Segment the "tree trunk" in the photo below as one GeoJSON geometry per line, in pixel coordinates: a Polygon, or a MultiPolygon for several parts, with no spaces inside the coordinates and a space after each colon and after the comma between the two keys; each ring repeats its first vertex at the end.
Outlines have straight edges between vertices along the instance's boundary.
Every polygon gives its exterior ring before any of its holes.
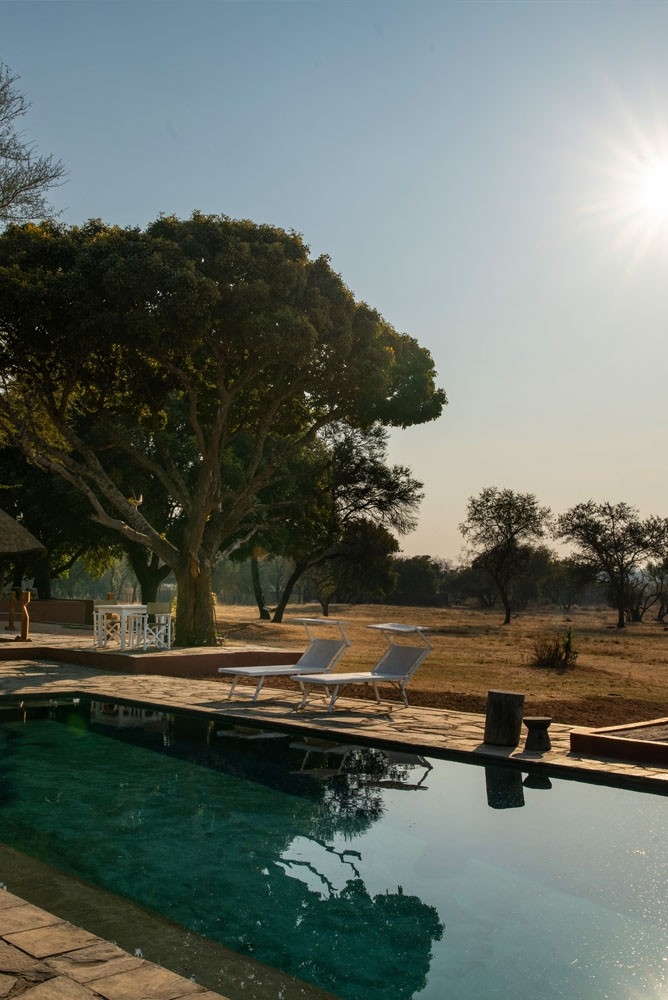
{"type": "Polygon", "coordinates": [[[43,600],[51,598],[51,568],[49,555],[37,560],[35,566],[34,586],[37,591],[38,599],[43,600]]]}
{"type": "Polygon", "coordinates": [[[618,607],[618,617],[617,628],[626,628],[625,613],[625,608],[623,604],[618,607]]]}
{"type": "Polygon", "coordinates": [[[296,565],[292,573],[288,579],[282,592],[273,616],[273,622],[278,623],[282,622],[284,613],[295,585],[297,581],[307,567],[304,565],[296,565]]]}
{"type": "Polygon", "coordinates": [[[141,591],[141,603],[151,603],[156,602],[160,584],[170,574],[171,570],[169,566],[160,563],[158,556],[154,553],[150,552],[141,546],[129,543],[125,547],[128,556],[128,560],[139,583],[141,591]]]}
{"type": "Polygon", "coordinates": [[[267,607],[261,585],[259,570],[259,564],[258,560],[255,556],[251,556],[251,576],[254,594],[261,620],[268,621],[271,619],[270,613],[267,607]]]}
{"type": "Polygon", "coordinates": [[[502,592],[501,594],[502,602],[505,612],[504,625],[510,624],[511,620],[511,605],[510,600],[506,594],[502,592]]]}
{"type": "Polygon", "coordinates": [[[216,646],[216,638],[212,592],[212,568],[202,565],[198,576],[193,576],[189,566],[176,572],[177,583],[176,636],[176,645],[182,647],[205,646],[216,646]]]}

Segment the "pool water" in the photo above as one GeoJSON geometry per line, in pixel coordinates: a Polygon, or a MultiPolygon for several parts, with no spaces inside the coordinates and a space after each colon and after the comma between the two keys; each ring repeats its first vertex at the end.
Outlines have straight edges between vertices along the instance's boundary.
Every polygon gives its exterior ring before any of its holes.
{"type": "MultiPolygon", "coordinates": [[[[17,718],[0,724],[0,841],[54,867],[131,900],[195,932],[347,1000],[512,998],[516,1000],[661,998],[668,994],[667,797],[525,773],[500,766],[484,767],[365,748],[310,743],[302,737],[213,727],[207,722],[112,706],[79,704],[54,708],[40,717],[17,718]]],[[[11,891],[11,874],[1,873],[11,891]]]]}

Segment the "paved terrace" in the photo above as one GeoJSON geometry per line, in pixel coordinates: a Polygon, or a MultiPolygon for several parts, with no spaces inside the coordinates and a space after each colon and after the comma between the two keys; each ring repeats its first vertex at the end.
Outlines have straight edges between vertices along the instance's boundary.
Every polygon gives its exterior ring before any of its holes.
{"type": "MultiPolygon", "coordinates": [[[[156,670],[156,654],[128,654],[123,662],[128,672],[119,672],[119,654],[109,654],[109,669],[105,669],[104,654],[96,654],[98,666],[66,662],[69,654],[75,660],[92,647],[90,634],[65,634],[45,625],[32,630],[32,644],[0,642],[0,700],[58,699],[82,695],[98,700],[153,705],[173,713],[186,712],[249,727],[286,729],[339,742],[410,748],[410,752],[483,762],[503,760],[523,770],[545,769],[569,777],[668,792],[668,768],[572,753],[569,738],[575,727],[553,724],[550,729],[552,750],[541,752],[495,747],[484,744],[484,717],[459,712],[340,698],[333,714],[327,715],[319,698],[304,712],[297,713],[298,693],[265,687],[257,704],[245,699],[228,701],[226,681],[141,673],[142,661],[156,670]]],[[[23,996],[32,1000],[140,1000],[178,1000],[179,996],[213,1000],[221,996],[127,952],[8,893],[0,893],[0,997],[23,996]]],[[[293,981],[283,985],[287,1000],[294,996],[321,998],[325,995],[293,981]]],[[[177,672],[181,653],[177,650],[159,654],[169,672],[177,672]]],[[[212,672],[211,657],[222,665],[227,649],[198,651],[212,672]]]]}

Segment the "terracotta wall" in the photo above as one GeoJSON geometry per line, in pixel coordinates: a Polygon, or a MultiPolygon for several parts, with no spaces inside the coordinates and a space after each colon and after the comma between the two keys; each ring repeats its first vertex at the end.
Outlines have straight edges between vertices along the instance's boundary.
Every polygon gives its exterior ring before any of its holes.
{"type": "MultiPolygon", "coordinates": [[[[84,625],[92,627],[93,617],[93,600],[55,599],[46,600],[32,599],[29,604],[28,611],[31,622],[42,622],[46,623],[84,625]]],[[[6,621],[8,617],[9,602],[7,597],[0,600],[0,620],[6,621]]],[[[15,612],[15,622],[20,624],[21,614],[21,603],[17,601],[15,612]]]]}

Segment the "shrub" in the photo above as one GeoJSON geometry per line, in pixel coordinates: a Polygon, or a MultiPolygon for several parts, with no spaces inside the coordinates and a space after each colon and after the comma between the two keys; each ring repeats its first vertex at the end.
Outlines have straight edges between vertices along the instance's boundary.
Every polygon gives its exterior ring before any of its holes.
{"type": "Polygon", "coordinates": [[[543,668],[566,669],[575,666],[578,654],[575,649],[572,630],[568,629],[562,636],[545,636],[537,638],[534,642],[532,656],[530,660],[530,665],[543,668]]]}

